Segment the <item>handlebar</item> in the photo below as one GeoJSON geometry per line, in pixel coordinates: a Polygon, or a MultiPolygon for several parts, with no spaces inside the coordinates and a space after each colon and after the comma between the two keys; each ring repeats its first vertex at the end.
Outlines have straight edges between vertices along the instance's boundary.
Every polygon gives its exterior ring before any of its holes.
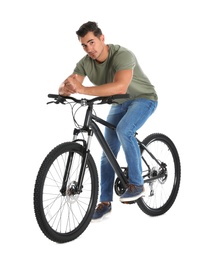
{"type": "Polygon", "coordinates": [[[129,94],[120,94],[109,96],[97,97],[90,99],[83,98],[81,99],[77,99],[73,97],[69,96],[63,96],[55,94],[48,94],[49,99],[50,98],[53,98],[55,101],[48,102],[47,104],[53,103],[58,104],[60,103],[64,105],[68,98],[69,99],[73,101],[82,105],[83,106],[84,106],[95,103],[96,101],[100,101],[101,102],[97,104],[107,104],[118,103],[114,101],[117,99],[128,98],[130,97],[129,94]]]}

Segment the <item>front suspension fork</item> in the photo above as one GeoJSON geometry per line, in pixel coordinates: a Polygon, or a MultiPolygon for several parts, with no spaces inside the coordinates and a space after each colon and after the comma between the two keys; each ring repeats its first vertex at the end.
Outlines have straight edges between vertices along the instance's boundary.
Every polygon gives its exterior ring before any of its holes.
{"type": "MultiPolygon", "coordinates": [[[[73,187],[69,194],[79,194],[82,190],[83,185],[82,185],[84,177],[86,167],[88,158],[90,151],[91,140],[93,135],[93,133],[90,129],[88,132],[88,136],[87,143],[85,140],[81,139],[77,139],[78,135],[81,131],[81,129],[75,129],[74,132],[73,138],[73,142],[83,142],[83,148],[84,146],[80,171],[79,174],[78,179],[75,183],[75,190],[74,187],[73,187]]],[[[66,165],[63,179],[62,186],[60,190],[60,191],[64,197],[66,195],[67,185],[72,166],[73,158],[75,153],[73,152],[69,152],[69,154],[66,165]]]]}
{"type": "Polygon", "coordinates": [[[62,186],[60,190],[60,191],[64,197],[66,194],[66,188],[69,177],[69,174],[71,169],[74,153],[75,152],[70,152],[68,157],[66,165],[63,179],[62,186]]]}

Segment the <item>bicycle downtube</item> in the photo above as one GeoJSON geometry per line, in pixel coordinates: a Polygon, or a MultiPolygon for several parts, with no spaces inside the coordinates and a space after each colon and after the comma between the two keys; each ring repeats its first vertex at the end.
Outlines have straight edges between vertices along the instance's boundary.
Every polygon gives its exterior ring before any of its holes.
{"type": "Polygon", "coordinates": [[[103,136],[103,135],[100,130],[97,124],[93,121],[92,120],[91,125],[92,129],[103,150],[109,161],[113,169],[116,173],[122,183],[122,186],[123,184],[124,188],[127,188],[128,181],[126,177],[122,172],[122,170],[117,161],[113,153],[107,143],[103,136]]]}

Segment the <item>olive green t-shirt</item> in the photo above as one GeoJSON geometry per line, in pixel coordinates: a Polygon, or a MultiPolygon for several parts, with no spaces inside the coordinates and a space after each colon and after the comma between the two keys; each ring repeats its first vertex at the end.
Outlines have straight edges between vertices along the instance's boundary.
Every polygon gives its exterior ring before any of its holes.
{"type": "MultiPolygon", "coordinates": [[[[125,70],[132,69],[133,71],[133,77],[131,82],[126,93],[130,95],[129,99],[144,98],[150,99],[155,101],[158,99],[157,94],[154,87],[150,82],[147,76],[143,72],[137,61],[135,55],[129,50],[125,48],[118,45],[109,44],[109,54],[107,59],[103,63],[99,63],[92,59],[87,55],[82,58],[77,64],[75,70],[74,68],[74,73],[84,76],[87,76],[92,83],[97,86],[100,85],[112,82],[114,77],[115,73],[121,70],[125,70]]],[[[117,103],[122,103],[128,99],[119,99],[117,103]]]]}

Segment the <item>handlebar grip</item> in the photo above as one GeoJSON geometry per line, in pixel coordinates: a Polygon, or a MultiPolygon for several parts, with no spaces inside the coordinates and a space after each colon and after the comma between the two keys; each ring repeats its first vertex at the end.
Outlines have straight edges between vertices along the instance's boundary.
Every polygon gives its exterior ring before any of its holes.
{"type": "Polygon", "coordinates": [[[56,94],[48,94],[48,97],[51,98],[58,98],[60,96],[56,94]]]}
{"type": "Polygon", "coordinates": [[[115,99],[129,98],[131,96],[128,94],[116,94],[118,95],[113,95],[112,98],[115,99]]]}

